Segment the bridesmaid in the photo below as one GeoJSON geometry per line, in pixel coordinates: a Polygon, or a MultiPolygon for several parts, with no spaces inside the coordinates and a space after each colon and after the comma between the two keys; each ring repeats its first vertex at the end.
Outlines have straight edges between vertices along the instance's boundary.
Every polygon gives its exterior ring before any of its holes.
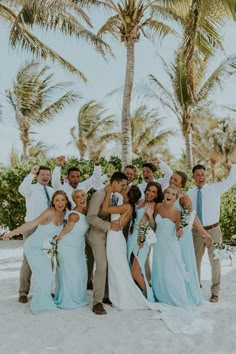
{"type": "Polygon", "coordinates": [[[65,309],[73,309],[89,304],[89,299],[87,293],[87,280],[88,276],[87,271],[87,267],[85,253],[85,234],[89,227],[86,215],[86,193],[82,190],[77,190],[72,193],[72,198],[75,204],[75,208],[69,212],[68,222],[64,228],[55,239],[58,241],[59,267],[57,267],[56,278],[56,291],[54,300],[56,305],[60,308],[65,309]]]}
{"type": "Polygon", "coordinates": [[[157,229],[156,233],[157,237],[157,242],[153,247],[152,281],[153,290],[155,297],[158,302],[165,303],[174,306],[181,307],[192,305],[192,301],[187,290],[187,285],[190,280],[192,275],[186,271],[181,252],[178,237],[181,236],[180,225],[180,213],[174,204],[178,197],[178,189],[174,186],[169,186],[164,193],[164,202],[156,204],[156,219],[157,229]]]}
{"type": "Polygon", "coordinates": [[[138,205],[136,209],[136,214],[137,214],[134,225],[130,230],[127,243],[127,250],[128,260],[131,268],[131,272],[134,279],[143,292],[148,301],[154,301],[153,293],[148,281],[148,272],[149,268],[148,261],[148,257],[150,250],[150,246],[145,242],[139,246],[138,242],[138,238],[139,230],[141,225],[149,225],[153,228],[155,228],[154,212],[155,208],[157,202],[161,202],[163,199],[162,186],[158,183],[153,181],[148,183],[144,192],[145,198],[138,205]]]}
{"type": "Polygon", "coordinates": [[[24,251],[33,274],[34,282],[34,291],[30,307],[33,314],[36,314],[45,311],[54,311],[57,307],[54,303],[51,294],[51,289],[53,273],[50,258],[43,248],[45,241],[50,241],[63,229],[63,221],[67,208],[70,208],[70,203],[65,192],[61,191],[58,191],[53,194],[51,202],[51,208],[46,209],[41,215],[32,221],[26,223],[12,231],[4,235],[4,239],[8,239],[20,233],[23,233],[37,227],[36,231],[24,242],[24,251]]]}
{"type": "MultiPolygon", "coordinates": [[[[183,238],[182,236],[179,243],[181,249],[182,255],[185,265],[187,271],[192,273],[193,276],[191,280],[188,284],[188,289],[189,295],[192,299],[192,303],[196,305],[200,304],[204,302],[203,297],[201,293],[197,270],[196,263],[192,232],[192,224],[183,228],[183,238]]],[[[184,172],[180,171],[176,171],[170,179],[170,184],[176,186],[180,191],[180,195],[175,204],[175,206],[179,209],[180,213],[182,209],[187,207],[190,213],[195,213],[192,210],[192,203],[190,198],[186,193],[181,193],[186,184],[187,180],[187,176],[184,172]]],[[[210,235],[207,233],[201,224],[197,216],[193,216],[196,214],[191,214],[190,220],[192,217],[192,223],[194,228],[196,228],[205,240],[206,244],[210,244],[212,239],[210,235]]]]}

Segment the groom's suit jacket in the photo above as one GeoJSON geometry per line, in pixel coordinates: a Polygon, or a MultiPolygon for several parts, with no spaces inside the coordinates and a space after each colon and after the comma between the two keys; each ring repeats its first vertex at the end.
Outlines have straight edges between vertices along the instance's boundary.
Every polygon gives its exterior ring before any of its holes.
{"type": "Polygon", "coordinates": [[[90,228],[87,237],[88,241],[92,243],[92,244],[101,245],[105,245],[106,243],[107,231],[109,230],[110,226],[109,218],[109,214],[105,213],[101,211],[102,206],[106,193],[104,188],[94,193],[90,201],[87,214],[87,218],[90,225],[90,228]]]}

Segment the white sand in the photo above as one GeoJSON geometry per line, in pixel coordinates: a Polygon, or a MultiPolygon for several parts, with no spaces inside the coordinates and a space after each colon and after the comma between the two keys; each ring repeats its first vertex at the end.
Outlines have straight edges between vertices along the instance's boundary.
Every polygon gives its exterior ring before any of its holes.
{"type": "MultiPolygon", "coordinates": [[[[222,289],[220,295],[220,302],[216,304],[208,303],[204,306],[204,317],[212,321],[214,330],[213,335],[205,332],[194,335],[172,334],[161,320],[151,320],[153,311],[127,311],[119,312],[106,305],[108,313],[106,316],[95,316],[88,305],[78,310],[68,311],[59,310],[55,312],[38,315],[31,315],[28,304],[21,304],[17,302],[18,294],[18,280],[22,254],[22,241],[6,241],[0,243],[0,354],[116,354],[193,354],[197,353],[206,354],[236,354],[236,259],[234,258],[232,267],[229,260],[222,261],[222,289]]],[[[210,270],[206,256],[203,263],[203,295],[207,300],[210,294],[210,270]]]]}

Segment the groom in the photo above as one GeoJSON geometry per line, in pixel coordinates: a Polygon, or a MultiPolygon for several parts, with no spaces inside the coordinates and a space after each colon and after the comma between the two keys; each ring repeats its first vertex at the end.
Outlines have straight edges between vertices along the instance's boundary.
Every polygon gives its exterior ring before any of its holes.
{"type": "MultiPolygon", "coordinates": [[[[109,222],[109,215],[101,211],[102,206],[106,193],[104,188],[94,193],[90,201],[87,216],[90,225],[90,229],[87,237],[87,241],[91,247],[95,259],[96,269],[93,278],[93,312],[98,315],[106,314],[106,311],[103,306],[102,302],[104,297],[106,281],[107,268],[106,243],[107,231],[110,229],[114,231],[120,231],[120,225],[118,221],[109,222]]],[[[112,187],[113,193],[121,193],[123,189],[125,189],[127,182],[127,176],[121,172],[115,172],[110,179],[110,184],[112,187]]]]}

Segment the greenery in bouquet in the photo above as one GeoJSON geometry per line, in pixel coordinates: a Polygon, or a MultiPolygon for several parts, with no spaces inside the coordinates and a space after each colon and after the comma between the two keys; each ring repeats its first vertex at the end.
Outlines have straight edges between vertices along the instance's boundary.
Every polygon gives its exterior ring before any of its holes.
{"type": "Polygon", "coordinates": [[[184,228],[184,227],[188,226],[189,222],[190,216],[189,206],[186,206],[182,208],[181,211],[181,217],[180,228],[184,228]]]}
{"type": "MultiPolygon", "coordinates": [[[[49,241],[50,247],[42,249],[46,251],[47,255],[49,256],[51,261],[52,271],[54,271],[57,265],[58,267],[59,265],[59,261],[58,246],[57,241],[55,241],[54,239],[49,241]]],[[[56,234],[55,237],[57,236],[56,234]]]]}

